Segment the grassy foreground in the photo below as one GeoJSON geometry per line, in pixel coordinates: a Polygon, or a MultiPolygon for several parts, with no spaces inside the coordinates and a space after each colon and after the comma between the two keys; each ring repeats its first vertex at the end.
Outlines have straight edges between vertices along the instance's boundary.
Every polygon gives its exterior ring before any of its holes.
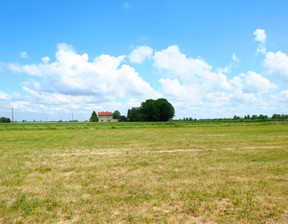
{"type": "Polygon", "coordinates": [[[89,123],[19,124],[4,124],[0,126],[0,223],[206,223],[288,223],[288,123],[141,123],[93,124],[89,123]]]}

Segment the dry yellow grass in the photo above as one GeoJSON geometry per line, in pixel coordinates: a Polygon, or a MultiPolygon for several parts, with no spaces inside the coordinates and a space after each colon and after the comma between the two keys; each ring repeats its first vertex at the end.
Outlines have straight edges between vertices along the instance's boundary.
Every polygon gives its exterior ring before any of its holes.
{"type": "Polygon", "coordinates": [[[175,223],[288,223],[288,124],[259,123],[239,124],[213,123],[201,124],[182,123],[137,124],[118,124],[102,125],[86,124],[12,125],[0,126],[1,135],[0,146],[0,223],[175,223]]]}

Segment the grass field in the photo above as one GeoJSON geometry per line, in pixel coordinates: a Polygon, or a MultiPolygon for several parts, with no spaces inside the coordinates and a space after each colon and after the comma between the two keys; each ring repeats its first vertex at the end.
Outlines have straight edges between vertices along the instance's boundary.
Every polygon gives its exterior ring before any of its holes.
{"type": "Polygon", "coordinates": [[[171,122],[167,123],[117,123],[111,124],[73,123],[22,124],[0,124],[0,223],[288,223],[288,123],[278,122],[238,123],[213,123],[205,122],[184,123],[171,122]]]}

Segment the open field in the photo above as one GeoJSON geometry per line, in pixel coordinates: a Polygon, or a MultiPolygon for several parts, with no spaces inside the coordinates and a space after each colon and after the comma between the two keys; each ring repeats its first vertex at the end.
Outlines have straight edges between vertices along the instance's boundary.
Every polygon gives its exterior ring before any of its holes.
{"type": "Polygon", "coordinates": [[[280,122],[236,123],[175,123],[118,123],[108,124],[74,123],[22,124],[0,124],[0,223],[206,223],[288,223],[288,123],[280,122]]]}

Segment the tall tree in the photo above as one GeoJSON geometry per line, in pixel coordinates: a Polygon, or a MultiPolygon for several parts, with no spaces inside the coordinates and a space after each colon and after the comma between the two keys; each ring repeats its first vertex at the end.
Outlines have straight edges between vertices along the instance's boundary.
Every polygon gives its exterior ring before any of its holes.
{"type": "Polygon", "coordinates": [[[129,109],[127,115],[127,117],[128,121],[133,121],[131,122],[140,121],[144,121],[144,119],[143,115],[141,111],[141,108],[136,107],[132,107],[134,108],[129,109]]]}
{"type": "Polygon", "coordinates": [[[120,119],[121,117],[121,115],[119,111],[117,110],[113,112],[113,119],[120,119]]]}
{"type": "Polygon", "coordinates": [[[98,122],[98,118],[96,113],[97,112],[93,111],[91,117],[90,118],[90,122],[98,122]]]}
{"type": "Polygon", "coordinates": [[[167,121],[175,116],[175,110],[171,103],[167,102],[169,101],[163,98],[160,98],[156,100],[156,104],[158,108],[160,117],[159,116],[159,121],[167,121]]]}
{"type": "Polygon", "coordinates": [[[143,115],[145,121],[159,121],[160,117],[160,112],[158,107],[157,106],[156,101],[152,99],[149,99],[144,102],[142,102],[141,107],[141,111],[143,115]]]}

